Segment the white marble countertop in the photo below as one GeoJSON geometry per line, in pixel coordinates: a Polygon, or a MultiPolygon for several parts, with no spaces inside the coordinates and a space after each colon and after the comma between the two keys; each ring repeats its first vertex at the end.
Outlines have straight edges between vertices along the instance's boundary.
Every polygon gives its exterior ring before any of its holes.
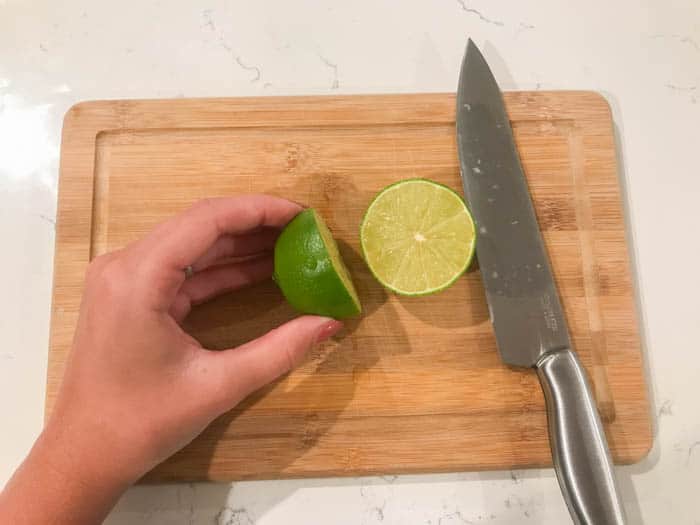
{"type": "MultiPolygon", "coordinates": [[[[0,0],[0,236],[3,246],[0,270],[4,300],[0,305],[0,331],[5,342],[0,348],[0,484],[4,483],[29,448],[41,427],[46,366],[61,118],[70,105],[83,99],[118,98],[453,91],[467,35],[483,47],[503,89],[591,89],[601,91],[611,103],[619,134],[623,178],[641,312],[655,433],[654,449],[641,464],[618,469],[632,523],[700,524],[700,419],[698,415],[700,351],[697,344],[700,242],[700,174],[696,156],[700,147],[700,6],[698,0],[590,2],[488,2],[484,0],[226,1],[133,0],[117,2],[26,0],[0,0]]],[[[284,524],[463,524],[568,523],[568,516],[551,469],[463,474],[141,487],[130,489],[107,521],[111,524],[159,523],[284,524]]]]}

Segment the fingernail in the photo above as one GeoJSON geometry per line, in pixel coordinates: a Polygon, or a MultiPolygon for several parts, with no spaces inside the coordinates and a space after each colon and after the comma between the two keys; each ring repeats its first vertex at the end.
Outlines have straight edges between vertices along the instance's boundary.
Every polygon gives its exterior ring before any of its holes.
{"type": "Polygon", "coordinates": [[[329,320],[327,323],[323,324],[317,332],[314,340],[314,344],[317,344],[328,339],[340,331],[343,327],[343,323],[339,321],[335,320],[329,320]]]}

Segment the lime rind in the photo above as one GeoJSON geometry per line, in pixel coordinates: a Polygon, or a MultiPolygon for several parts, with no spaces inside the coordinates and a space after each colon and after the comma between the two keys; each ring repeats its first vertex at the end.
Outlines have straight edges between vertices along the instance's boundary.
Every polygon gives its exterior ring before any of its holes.
{"type": "Polygon", "coordinates": [[[340,318],[354,317],[361,313],[361,306],[358,295],[352,283],[352,279],[343,261],[333,236],[320,215],[314,209],[307,209],[302,211],[287,224],[277,239],[274,250],[274,270],[273,277],[289,304],[301,313],[340,318]]]}
{"type": "MultiPolygon", "coordinates": [[[[472,263],[475,254],[476,238],[476,231],[473,220],[465,201],[461,196],[448,186],[431,180],[420,178],[412,178],[399,181],[388,186],[379,192],[374,198],[365,212],[360,229],[360,237],[363,256],[373,276],[385,287],[396,294],[407,296],[423,296],[440,292],[453,285],[458,278],[465,273],[472,263]],[[465,246],[466,254],[461,264],[450,260],[450,256],[433,243],[427,243],[426,248],[430,251],[432,256],[444,260],[445,266],[451,265],[453,269],[449,273],[449,277],[434,286],[428,286],[427,282],[424,288],[416,291],[397,286],[395,281],[390,281],[378,273],[377,269],[373,267],[371,259],[368,255],[367,238],[365,234],[365,229],[375,207],[389,193],[395,191],[400,187],[404,187],[415,183],[419,191],[425,191],[427,187],[439,190],[443,196],[448,195],[457,203],[459,212],[432,226],[428,231],[432,233],[435,228],[443,226],[446,222],[459,217],[467,220],[471,242],[465,246]]],[[[412,259],[411,247],[407,246],[402,265],[415,263],[412,259]]],[[[404,239],[395,241],[394,249],[403,243],[417,246],[409,240],[404,239]]],[[[393,221],[392,226],[403,229],[410,234],[411,229],[393,221]]],[[[430,206],[425,206],[424,214],[418,221],[424,221],[430,210],[430,206]]],[[[401,210],[396,210],[395,216],[402,216],[401,210]]],[[[417,264],[424,264],[425,260],[418,260],[417,264]]],[[[416,258],[421,259],[423,253],[416,258]]],[[[413,216],[408,219],[414,221],[413,216]]],[[[398,269],[403,271],[403,266],[398,269]]]]}

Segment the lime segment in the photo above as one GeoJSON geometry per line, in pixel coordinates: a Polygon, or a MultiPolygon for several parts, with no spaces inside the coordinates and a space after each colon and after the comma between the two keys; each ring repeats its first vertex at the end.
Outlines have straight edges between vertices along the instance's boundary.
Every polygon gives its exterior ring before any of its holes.
{"type": "Polygon", "coordinates": [[[450,188],[426,179],[409,179],[394,184],[382,190],[373,200],[366,212],[360,230],[360,239],[365,259],[374,276],[385,286],[396,293],[407,295],[423,295],[438,292],[450,286],[468,267],[474,255],[476,234],[473,220],[463,199],[450,188]]]}
{"type": "Polygon", "coordinates": [[[274,278],[289,303],[302,313],[321,315],[337,318],[344,318],[356,316],[361,312],[360,302],[349,272],[342,259],[336,243],[330,231],[320,215],[313,209],[306,209],[297,215],[284,229],[276,242],[274,253],[274,278]]]}

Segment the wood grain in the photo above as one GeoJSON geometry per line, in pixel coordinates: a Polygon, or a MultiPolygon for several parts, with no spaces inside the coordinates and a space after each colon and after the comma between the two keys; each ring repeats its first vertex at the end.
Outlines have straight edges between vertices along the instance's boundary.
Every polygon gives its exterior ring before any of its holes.
{"type": "MultiPolygon", "coordinates": [[[[533,371],[505,368],[498,356],[478,271],[471,270],[450,289],[433,297],[403,298],[388,294],[374,281],[359,255],[358,228],[362,214],[375,192],[399,178],[429,177],[461,191],[455,144],[453,94],[86,102],[73,107],[64,118],[47,400],[47,414],[55,398],[77,318],[84,272],[90,258],[138,238],[159,222],[203,197],[254,192],[277,194],[317,208],[332,228],[353,274],[367,314],[350,324],[344,334],[313,352],[298,370],[258,393],[213,423],[197,440],[149,474],[146,481],[253,479],[257,478],[514,468],[551,464],[542,394],[533,371]]],[[[590,92],[515,92],[504,95],[575,345],[592,378],[615,460],[626,464],[643,458],[652,440],[616,168],[610,111],[603,98],[590,92]]],[[[187,328],[206,346],[223,349],[246,341],[295,316],[271,281],[201,306],[188,317],[187,328]]]]}

